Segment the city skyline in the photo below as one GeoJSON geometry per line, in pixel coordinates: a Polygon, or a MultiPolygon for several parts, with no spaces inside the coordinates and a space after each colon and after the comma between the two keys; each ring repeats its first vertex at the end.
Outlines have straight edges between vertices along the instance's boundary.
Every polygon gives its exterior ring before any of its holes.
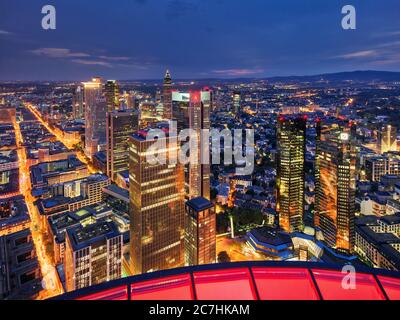
{"type": "Polygon", "coordinates": [[[168,68],[174,73],[174,79],[228,78],[306,75],[357,70],[374,70],[399,71],[400,24],[396,13],[399,9],[399,3],[393,0],[385,1],[385,5],[370,1],[353,0],[351,4],[356,8],[357,30],[343,30],[341,26],[342,8],[347,2],[324,3],[314,0],[306,4],[287,1],[275,2],[255,1],[250,3],[217,1],[174,0],[162,2],[151,1],[123,1],[111,7],[106,1],[97,1],[95,6],[76,1],[67,5],[61,1],[51,1],[57,11],[57,28],[53,30],[44,30],[40,27],[42,2],[34,1],[26,3],[7,1],[0,4],[0,8],[4,7],[0,31],[0,42],[3,48],[0,54],[1,80],[76,80],[99,74],[109,79],[113,78],[130,80],[155,79],[168,68]],[[15,17],[24,20],[24,26],[15,23],[15,17]]]}
{"type": "MultiPolygon", "coordinates": [[[[0,5],[0,214],[0,300],[216,300],[223,304],[198,304],[198,315],[253,315],[252,305],[230,304],[229,300],[400,300],[400,0],[386,0],[384,4],[375,0],[330,1],[260,0],[159,0],[77,1],[3,0],[0,5]]],[[[172,310],[178,318],[191,311],[182,307],[159,309],[159,303],[148,315],[171,315],[158,310],[172,310]]]]}

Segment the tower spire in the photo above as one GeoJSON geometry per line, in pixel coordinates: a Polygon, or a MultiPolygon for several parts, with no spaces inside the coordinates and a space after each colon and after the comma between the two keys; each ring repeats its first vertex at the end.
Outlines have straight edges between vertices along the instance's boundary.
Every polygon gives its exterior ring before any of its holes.
{"type": "Polygon", "coordinates": [[[166,72],[164,79],[164,83],[171,83],[172,81],[172,80],[169,69],[167,69],[166,72]]]}

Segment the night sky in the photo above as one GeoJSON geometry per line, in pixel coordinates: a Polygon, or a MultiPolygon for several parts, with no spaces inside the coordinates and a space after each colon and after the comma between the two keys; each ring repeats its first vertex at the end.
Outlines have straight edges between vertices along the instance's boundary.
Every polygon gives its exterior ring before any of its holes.
{"type": "Polygon", "coordinates": [[[0,0],[0,80],[85,80],[96,74],[108,79],[161,79],[166,68],[170,68],[173,78],[214,78],[265,77],[281,75],[304,75],[353,70],[377,70],[400,71],[400,0],[394,0],[154,0],[0,0]],[[57,12],[57,30],[44,31],[41,27],[41,7],[47,4],[55,5],[57,12]],[[357,30],[343,30],[341,26],[341,7],[347,4],[355,5],[357,12],[357,30]]]}

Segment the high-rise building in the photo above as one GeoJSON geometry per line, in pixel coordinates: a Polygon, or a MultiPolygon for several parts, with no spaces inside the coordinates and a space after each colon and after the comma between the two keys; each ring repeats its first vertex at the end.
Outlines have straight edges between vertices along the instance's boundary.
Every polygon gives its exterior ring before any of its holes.
{"type": "Polygon", "coordinates": [[[165,137],[151,139],[147,137],[148,131],[139,131],[130,137],[129,157],[130,199],[130,230],[130,260],[131,270],[134,275],[158,270],[167,269],[183,266],[184,262],[184,173],[182,165],[170,163],[171,155],[179,150],[177,143],[170,143],[169,139],[165,137]],[[153,164],[147,161],[147,156],[165,157],[166,163],[153,164]],[[158,150],[152,147],[156,141],[160,143],[165,143],[165,147],[158,150]]]}
{"type": "Polygon", "coordinates": [[[202,197],[198,197],[187,201],[185,206],[186,210],[185,223],[185,265],[190,266],[195,265],[216,263],[216,215],[214,205],[208,200],[202,197]]]}
{"type": "Polygon", "coordinates": [[[380,152],[383,153],[391,151],[397,151],[397,129],[395,126],[391,125],[384,125],[378,133],[378,147],[380,152]]]}
{"type": "Polygon", "coordinates": [[[285,232],[294,232],[302,230],[303,226],[304,200],[304,195],[305,181],[304,174],[305,152],[306,128],[306,117],[287,117],[281,116],[278,118],[277,131],[277,180],[276,184],[277,212],[279,215],[279,225],[285,232]]]}
{"type": "Polygon", "coordinates": [[[66,230],[66,244],[64,265],[66,282],[66,290],[71,291],[108,281],[118,279],[122,277],[123,236],[119,231],[114,222],[106,221],[98,221],[87,226],[77,225],[66,230]]]}
{"type": "Polygon", "coordinates": [[[83,119],[85,115],[84,104],[85,106],[84,99],[84,90],[82,86],[83,85],[78,85],[74,93],[73,98],[73,115],[74,119],[83,119]]]}
{"type": "Polygon", "coordinates": [[[107,111],[110,112],[121,109],[120,108],[119,95],[119,85],[117,81],[115,80],[108,80],[105,84],[104,88],[106,100],[107,107],[107,111]]]}
{"type": "Polygon", "coordinates": [[[85,111],[85,154],[91,159],[96,152],[105,150],[106,136],[106,115],[107,107],[106,100],[103,93],[103,84],[101,78],[93,78],[91,82],[87,82],[83,83],[84,89],[85,111]]]}
{"type": "Polygon", "coordinates": [[[163,89],[163,115],[164,119],[170,120],[172,115],[172,79],[169,70],[167,70],[164,78],[163,89]]]}
{"type": "Polygon", "coordinates": [[[185,166],[185,186],[186,198],[190,199],[201,196],[210,200],[210,165],[201,160],[210,155],[204,152],[208,152],[201,147],[203,142],[201,133],[202,129],[210,129],[210,109],[212,98],[212,92],[203,90],[205,91],[181,92],[172,92],[172,119],[177,122],[177,128],[178,132],[184,129],[191,129],[196,132],[198,141],[197,158],[195,154],[189,164],[185,166]]]}
{"type": "Polygon", "coordinates": [[[236,117],[240,117],[239,116],[241,112],[241,93],[238,91],[234,91],[233,94],[233,111],[236,117]]]}
{"type": "Polygon", "coordinates": [[[314,222],[316,229],[322,233],[322,240],[330,247],[346,253],[352,253],[354,248],[354,229],[355,207],[356,167],[356,153],[353,138],[355,126],[323,128],[318,121],[317,126],[316,167],[316,193],[314,222]]]}
{"type": "Polygon", "coordinates": [[[122,110],[109,112],[108,111],[106,125],[107,130],[106,139],[107,169],[107,175],[114,181],[115,181],[117,173],[128,170],[129,166],[128,144],[129,136],[135,131],[139,129],[139,114],[137,110],[122,110]]]}

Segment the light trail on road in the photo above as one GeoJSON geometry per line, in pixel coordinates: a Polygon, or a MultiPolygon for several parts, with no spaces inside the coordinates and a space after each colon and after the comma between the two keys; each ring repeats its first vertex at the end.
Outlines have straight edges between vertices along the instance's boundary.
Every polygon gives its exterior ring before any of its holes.
{"type": "Polygon", "coordinates": [[[33,240],[45,287],[39,294],[38,299],[46,299],[63,293],[63,290],[59,283],[56,269],[52,264],[49,257],[46,254],[46,250],[44,245],[43,236],[40,230],[40,217],[36,207],[34,204],[35,199],[31,194],[30,185],[31,187],[29,168],[27,164],[26,149],[23,145],[23,139],[19,125],[15,120],[13,124],[14,125],[19,163],[19,185],[21,194],[24,195],[31,221],[31,232],[33,240]]]}
{"type": "Polygon", "coordinates": [[[93,165],[85,155],[82,151],[78,150],[75,149],[75,145],[77,144],[77,141],[71,141],[65,138],[59,130],[52,128],[43,118],[40,112],[29,103],[25,102],[24,104],[28,109],[46,129],[52,134],[70,150],[75,150],[77,158],[83,163],[87,165],[90,172],[91,173],[97,173],[98,170],[95,169],[93,165]]]}

